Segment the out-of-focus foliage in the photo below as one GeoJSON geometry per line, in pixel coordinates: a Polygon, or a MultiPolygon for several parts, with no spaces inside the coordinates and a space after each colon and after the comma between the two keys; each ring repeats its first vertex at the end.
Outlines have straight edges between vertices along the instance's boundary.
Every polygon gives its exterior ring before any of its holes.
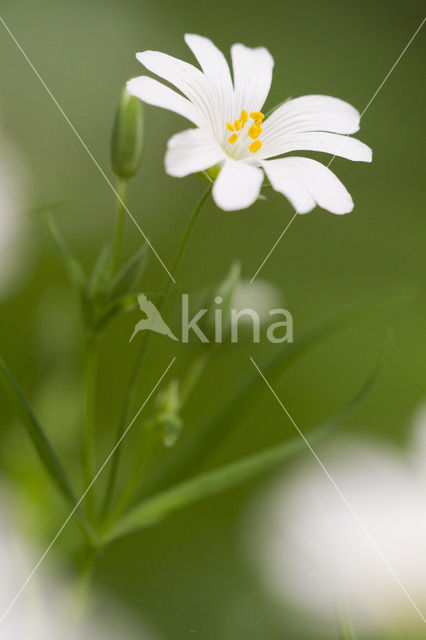
{"type": "MultiPolygon", "coordinates": [[[[354,196],[354,213],[339,218],[318,210],[296,220],[259,275],[279,289],[295,320],[295,346],[305,331],[342,309],[372,304],[401,294],[411,301],[366,314],[335,332],[297,360],[273,383],[280,397],[304,432],[338,410],[368,375],[389,328],[394,337],[375,391],[345,424],[346,432],[370,433],[402,446],[406,437],[404,425],[425,392],[426,367],[425,234],[423,155],[419,132],[424,106],[424,89],[420,82],[424,37],[420,33],[361,120],[361,138],[374,149],[373,165],[352,164],[336,158],[332,167],[354,196]]],[[[0,125],[23,157],[33,191],[25,180],[27,242],[14,245],[15,256],[32,257],[32,270],[23,271],[0,305],[1,354],[21,386],[78,492],[84,488],[79,475],[84,404],[83,355],[84,331],[76,302],[43,220],[48,207],[70,251],[80,262],[90,300],[96,299],[96,320],[104,319],[97,410],[98,464],[102,462],[111,449],[141,335],[128,343],[138,316],[132,287],[143,272],[147,296],[157,301],[167,276],[153,255],[138,273],[142,236],[127,218],[123,259],[131,260],[115,281],[114,299],[134,311],[104,317],[101,260],[94,266],[103,246],[110,244],[114,225],[114,195],[6,32],[0,27],[1,70],[0,125]]],[[[363,3],[272,1],[261,6],[252,0],[232,5],[221,0],[210,6],[193,0],[128,0],[3,2],[2,15],[110,179],[110,131],[124,81],[143,72],[133,55],[143,49],[162,50],[190,61],[192,56],[182,40],[186,31],[210,36],[225,52],[233,42],[267,46],[276,61],[268,109],[286,98],[317,92],[342,97],[362,111],[424,16],[420,1],[363,3]]],[[[241,514],[257,489],[269,480],[268,474],[234,490],[184,509],[155,526],[117,541],[100,557],[94,580],[97,587],[122,600],[164,638],[183,640],[193,633],[204,640],[304,639],[295,614],[289,610],[284,631],[267,593],[247,564],[240,546],[241,514]]],[[[240,261],[242,279],[250,279],[293,214],[283,197],[266,191],[267,198],[246,211],[227,215],[208,202],[198,221],[182,263],[176,292],[185,291],[196,297],[223,281],[233,261],[240,261]]],[[[180,181],[164,175],[163,158],[168,137],[186,125],[179,117],[149,107],[145,108],[145,148],[141,170],[128,187],[128,207],[168,267],[204,184],[195,176],[180,181]]],[[[43,550],[69,512],[47,478],[1,388],[0,464],[2,475],[13,489],[20,524],[43,550]]],[[[252,372],[251,355],[259,364],[279,357],[281,345],[225,344],[197,362],[202,375],[179,415],[183,424],[176,442],[165,455],[172,456],[190,435],[195,438],[252,372]]],[[[235,430],[221,425],[225,437],[210,455],[188,457],[185,476],[207,473],[238,458],[290,440],[295,429],[259,378],[254,401],[235,430]]],[[[189,349],[162,336],[152,337],[136,401],[140,406],[173,356],[177,356],[172,376],[181,379],[188,371],[189,349]]],[[[71,522],[46,560],[72,566],[81,540],[78,527],[71,522]]],[[[143,436],[138,421],[126,439],[119,471],[120,491],[139,460],[135,453],[143,436]]],[[[164,309],[173,331],[179,324],[180,296],[171,291],[164,309]]],[[[146,406],[146,419],[153,415],[154,403],[146,406]]],[[[98,478],[101,494],[106,476],[98,478]]]]}

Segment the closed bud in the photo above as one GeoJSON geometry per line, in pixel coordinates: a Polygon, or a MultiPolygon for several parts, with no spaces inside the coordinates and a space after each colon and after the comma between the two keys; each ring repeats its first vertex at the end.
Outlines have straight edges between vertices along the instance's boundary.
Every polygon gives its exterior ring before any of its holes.
{"type": "Polygon", "coordinates": [[[118,177],[128,179],[134,176],[137,172],[141,163],[142,156],[144,132],[143,113],[143,106],[140,100],[132,96],[124,88],[117,110],[114,122],[111,144],[111,156],[112,168],[114,172],[118,177]]]}

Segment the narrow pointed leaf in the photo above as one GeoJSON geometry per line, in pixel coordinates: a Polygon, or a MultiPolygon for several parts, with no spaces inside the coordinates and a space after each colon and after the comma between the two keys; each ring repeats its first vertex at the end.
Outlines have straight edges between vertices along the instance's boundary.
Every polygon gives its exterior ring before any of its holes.
{"type": "Polygon", "coordinates": [[[111,257],[111,247],[106,244],[101,251],[95,263],[92,271],[88,280],[87,291],[89,296],[93,296],[104,286],[109,269],[111,257]]]}
{"type": "Polygon", "coordinates": [[[140,278],[146,266],[147,249],[147,245],[143,244],[139,249],[121,268],[117,273],[110,284],[109,291],[111,297],[114,298],[126,294],[133,286],[138,277],[140,278]]]}
{"type": "Polygon", "coordinates": [[[52,479],[59,490],[69,503],[74,507],[77,501],[66,474],[61,463],[56,455],[49,442],[27,399],[1,357],[0,358],[0,379],[3,383],[7,391],[17,408],[23,424],[32,442],[45,469],[52,479]]]}
{"type": "Polygon", "coordinates": [[[203,474],[156,495],[148,499],[132,509],[117,525],[111,534],[107,538],[107,542],[129,533],[152,525],[173,512],[200,500],[214,495],[239,484],[257,475],[278,463],[284,460],[292,454],[303,449],[304,442],[295,438],[288,443],[267,450],[261,453],[219,469],[210,473],[203,474]]]}
{"type": "MultiPolygon", "coordinates": [[[[230,489],[257,476],[283,462],[293,455],[307,448],[305,441],[298,435],[287,442],[270,448],[210,472],[202,474],[186,481],[143,501],[134,507],[120,520],[112,531],[106,535],[106,542],[110,542],[115,539],[134,531],[154,525],[163,518],[174,512],[191,504],[230,489]]],[[[307,436],[308,442],[313,445],[339,426],[355,411],[372,389],[376,381],[380,367],[377,365],[363,386],[351,400],[338,412],[312,430],[307,436]]]]}
{"type": "MultiPolygon", "coordinates": [[[[144,488],[144,495],[163,488],[165,484],[178,481],[184,478],[188,468],[200,467],[204,461],[210,457],[229,434],[233,432],[250,409],[257,397],[266,391],[266,387],[262,385],[257,372],[252,368],[248,368],[247,374],[232,398],[204,425],[197,425],[192,432],[182,436],[180,444],[175,450],[176,456],[170,456],[157,466],[147,479],[144,488]]],[[[264,375],[272,383],[280,378],[287,369],[316,345],[339,330],[349,325],[355,320],[375,310],[383,309],[407,302],[407,296],[400,296],[372,305],[360,305],[333,315],[306,332],[295,343],[284,345],[262,368],[264,375]]]]}
{"type": "Polygon", "coordinates": [[[50,216],[46,216],[47,224],[59,256],[64,265],[70,280],[79,292],[84,291],[86,287],[87,279],[84,269],[69,250],[57,227],[50,216]]]}

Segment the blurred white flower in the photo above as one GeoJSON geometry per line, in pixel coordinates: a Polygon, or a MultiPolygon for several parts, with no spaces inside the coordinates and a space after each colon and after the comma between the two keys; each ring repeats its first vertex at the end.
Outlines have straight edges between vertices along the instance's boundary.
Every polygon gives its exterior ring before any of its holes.
{"type": "MultiPolygon", "coordinates": [[[[322,634],[325,629],[333,630],[340,612],[347,616],[360,637],[371,637],[372,633],[389,631],[399,639],[424,628],[424,623],[334,487],[316,462],[312,462],[279,480],[255,510],[256,533],[250,541],[250,549],[265,583],[278,601],[304,613],[300,619],[313,623],[312,635],[322,634]]],[[[420,610],[426,615],[426,409],[417,416],[413,444],[409,452],[402,453],[382,444],[357,441],[344,441],[332,448],[322,450],[320,456],[325,466],[394,571],[420,610]]]]}
{"type": "Polygon", "coordinates": [[[27,188],[28,180],[23,162],[16,148],[0,134],[0,299],[7,295],[16,284],[23,273],[28,259],[27,247],[23,246],[25,229],[25,223],[23,213],[27,197],[27,188]]]}
{"type": "MultiPolygon", "coordinates": [[[[258,279],[252,283],[248,280],[243,280],[238,283],[232,301],[232,306],[238,311],[247,308],[252,309],[257,312],[261,323],[270,320],[269,311],[282,306],[283,302],[283,297],[279,288],[273,283],[266,280],[258,279]]],[[[250,324],[250,318],[242,316],[242,324],[246,323],[250,324]]]]}
{"type": "Polygon", "coordinates": [[[181,94],[147,76],[141,76],[130,80],[127,85],[128,92],[145,102],[180,114],[197,126],[175,135],[169,140],[165,163],[167,173],[178,178],[212,168],[212,177],[216,178],[213,189],[213,197],[217,205],[227,211],[247,208],[258,198],[265,174],[274,190],[284,194],[299,213],[307,213],[317,205],[337,214],[349,213],[353,207],[352,198],[344,186],[330,170],[315,160],[294,156],[283,158],[277,157],[297,150],[325,152],[356,161],[372,162],[371,149],[361,142],[348,136],[359,130],[360,113],[349,104],[337,98],[320,95],[309,95],[287,101],[266,118],[261,111],[270,90],[274,61],[268,50],[262,47],[252,49],[240,44],[234,44],[231,48],[233,79],[227,62],[222,52],[208,38],[186,33],[185,40],[202,69],[158,51],[145,51],[137,54],[137,59],[150,71],[177,88],[181,94]]]}
{"type": "MultiPolygon", "coordinates": [[[[46,566],[41,566],[36,572],[0,624],[0,637],[9,640],[115,640],[120,637],[129,640],[152,640],[152,636],[131,621],[128,615],[107,601],[95,597],[94,614],[82,616],[79,613],[81,606],[65,582],[65,577],[46,575],[46,566]]],[[[33,569],[38,558],[11,523],[11,513],[5,504],[4,494],[0,486],[0,620],[33,569]]]]}

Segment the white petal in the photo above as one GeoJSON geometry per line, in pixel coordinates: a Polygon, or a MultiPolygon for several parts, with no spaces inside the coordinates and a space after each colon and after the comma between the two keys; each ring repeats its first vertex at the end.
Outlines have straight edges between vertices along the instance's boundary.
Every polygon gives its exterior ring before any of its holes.
{"type": "Polygon", "coordinates": [[[214,89],[215,97],[221,114],[220,119],[220,123],[223,130],[223,139],[226,135],[226,131],[223,124],[228,121],[232,121],[236,116],[236,112],[234,104],[234,93],[232,80],[229,67],[225,57],[212,41],[205,37],[194,34],[185,34],[185,41],[192,51],[206,76],[214,89]]]}
{"type": "Polygon", "coordinates": [[[145,51],[136,54],[137,59],[149,70],[172,84],[180,90],[198,109],[202,115],[206,126],[214,133],[219,124],[222,130],[224,126],[218,106],[217,92],[204,74],[197,68],[193,65],[179,59],[163,53],[155,51],[145,51]]]}
{"type": "Polygon", "coordinates": [[[233,87],[232,80],[228,64],[224,55],[215,45],[212,41],[205,37],[194,34],[185,34],[185,41],[194,54],[207,78],[215,84],[223,86],[232,93],[233,87]]]}
{"type": "Polygon", "coordinates": [[[268,95],[272,79],[272,72],[274,64],[273,58],[267,49],[262,47],[252,49],[240,44],[234,44],[231,49],[231,53],[234,77],[234,81],[236,109],[238,115],[243,108],[249,111],[260,111],[268,95]]]}
{"type": "Polygon", "coordinates": [[[126,85],[127,89],[130,94],[151,105],[167,109],[183,116],[195,124],[199,126],[203,124],[203,119],[198,109],[188,100],[163,84],[147,76],[141,76],[129,80],[126,85]]]}
{"type": "Polygon", "coordinates": [[[269,134],[275,136],[287,133],[314,131],[326,131],[345,134],[352,134],[359,130],[360,113],[351,105],[340,99],[328,96],[316,95],[309,95],[296,98],[288,101],[282,105],[267,118],[264,123],[264,132],[262,139],[267,142],[269,134]]]}
{"type": "Polygon", "coordinates": [[[282,194],[287,198],[298,213],[304,214],[312,210],[317,205],[309,190],[292,169],[285,164],[280,158],[279,160],[263,161],[262,165],[269,180],[274,190],[282,194]]]}
{"type": "Polygon", "coordinates": [[[206,132],[200,129],[189,129],[173,136],[169,141],[165,161],[166,172],[175,177],[183,177],[190,174],[205,170],[224,160],[226,157],[225,153],[215,140],[206,132]]]}
{"type": "MultiPolygon", "coordinates": [[[[344,186],[340,181],[327,167],[316,161],[308,158],[296,157],[289,157],[280,159],[262,162],[266,173],[270,178],[271,168],[271,164],[273,172],[279,164],[284,170],[281,175],[283,182],[282,188],[278,189],[288,197],[284,190],[285,178],[286,172],[291,173],[294,177],[298,178],[319,206],[335,214],[343,214],[351,212],[354,205],[350,195],[344,186]]],[[[309,211],[302,202],[301,206],[306,210],[300,210],[296,209],[300,214],[309,211]]],[[[275,175],[275,182],[278,179],[275,175]]]]}
{"type": "Polygon", "coordinates": [[[213,198],[218,207],[226,211],[240,210],[249,207],[258,197],[263,180],[263,173],[261,169],[250,165],[242,161],[235,161],[227,158],[215,182],[213,189],[213,198]]]}
{"type": "Polygon", "coordinates": [[[308,132],[306,133],[296,133],[279,136],[263,143],[260,157],[267,158],[289,152],[302,150],[326,152],[336,156],[339,156],[354,161],[372,162],[372,151],[367,145],[354,138],[333,133],[319,132],[308,132]]]}

